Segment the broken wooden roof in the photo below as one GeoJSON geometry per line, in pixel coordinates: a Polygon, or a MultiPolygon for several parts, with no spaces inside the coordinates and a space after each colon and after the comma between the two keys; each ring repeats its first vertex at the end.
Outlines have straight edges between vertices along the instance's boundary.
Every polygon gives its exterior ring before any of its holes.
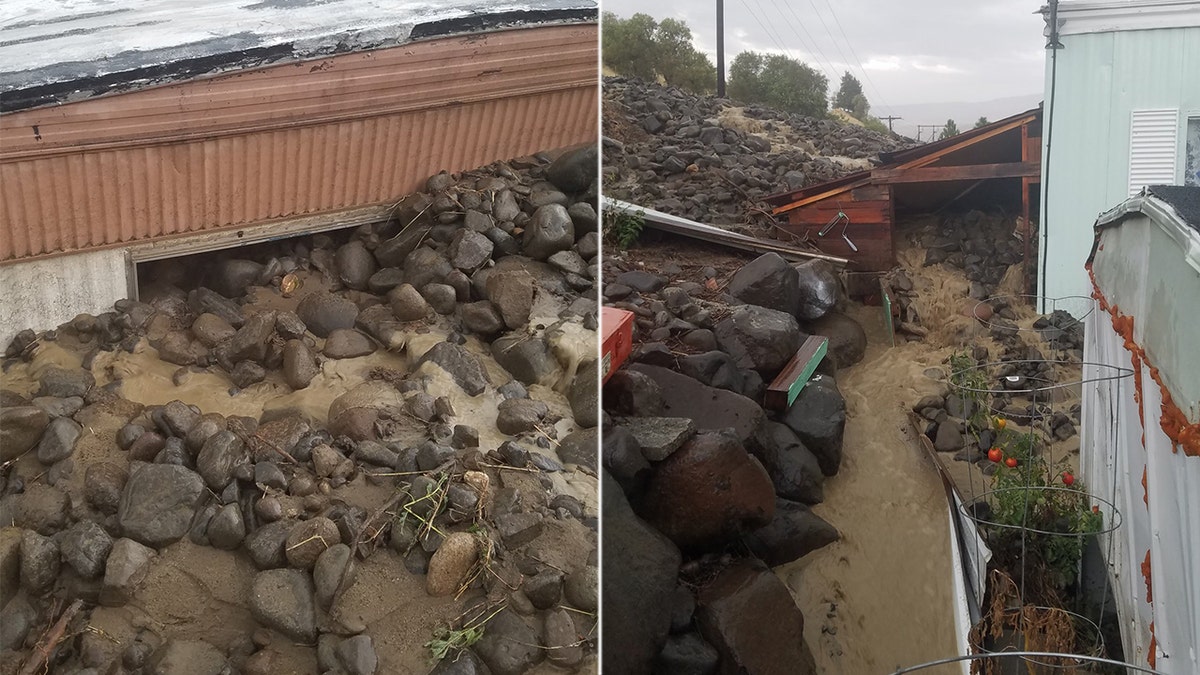
{"type": "Polygon", "coordinates": [[[1040,175],[1040,161],[1021,161],[1020,146],[1016,147],[1018,154],[1014,154],[1000,138],[1008,132],[1017,131],[1024,126],[1040,123],[1042,111],[1039,107],[1009,117],[979,128],[969,130],[949,138],[903,150],[880,154],[881,165],[833,180],[769,196],[765,199],[773,208],[773,213],[777,215],[869,185],[888,185],[904,183],[934,183],[960,181],[976,181],[994,178],[1010,178],[1040,175]]]}
{"type": "Polygon", "coordinates": [[[74,0],[5,0],[0,6],[0,111],[8,112],[258,66],[396,46],[421,39],[481,32],[522,25],[596,20],[596,0],[450,0],[434,3],[417,0],[211,0],[184,3],[173,0],[74,0]]]}

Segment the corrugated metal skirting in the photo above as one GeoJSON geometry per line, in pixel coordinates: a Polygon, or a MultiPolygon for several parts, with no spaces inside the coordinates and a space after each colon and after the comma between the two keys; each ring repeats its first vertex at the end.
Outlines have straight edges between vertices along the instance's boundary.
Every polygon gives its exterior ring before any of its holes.
{"type": "Polygon", "coordinates": [[[591,25],[536,28],[401,46],[379,52],[349,54],[301,64],[289,64],[3,116],[0,127],[0,261],[152,240],[170,236],[243,226],[269,220],[387,202],[420,188],[424,179],[438,170],[462,170],[542,150],[592,141],[597,138],[596,29],[591,25]]]}

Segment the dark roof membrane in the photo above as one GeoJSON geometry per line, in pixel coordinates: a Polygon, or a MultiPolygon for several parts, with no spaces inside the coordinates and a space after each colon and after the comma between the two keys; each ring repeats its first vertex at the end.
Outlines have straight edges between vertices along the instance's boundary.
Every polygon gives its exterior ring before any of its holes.
{"type": "Polygon", "coordinates": [[[1182,222],[1194,230],[1200,232],[1200,186],[1164,186],[1151,186],[1146,189],[1149,194],[1170,205],[1178,215],[1182,222]]]}

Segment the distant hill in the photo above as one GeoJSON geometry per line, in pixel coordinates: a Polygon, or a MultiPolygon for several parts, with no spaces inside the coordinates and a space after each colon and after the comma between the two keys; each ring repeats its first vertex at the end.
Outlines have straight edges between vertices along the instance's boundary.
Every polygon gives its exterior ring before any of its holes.
{"type": "MultiPolygon", "coordinates": [[[[1042,100],[1042,93],[1032,93],[1027,95],[1008,97],[979,102],[955,102],[927,103],[891,106],[891,113],[881,109],[871,109],[873,115],[897,115],[904,118],[893,122],[895,132],[911,138],[917,138],[917,124],[944,124],[947,119],[954,119],[959,129],[964,130],[972,128],[979,117],[984,115],[991,122],[1037,107],[1042,100]]],[[[921,140],[928,141],[929,130],[924,130],[921,140]]]]}

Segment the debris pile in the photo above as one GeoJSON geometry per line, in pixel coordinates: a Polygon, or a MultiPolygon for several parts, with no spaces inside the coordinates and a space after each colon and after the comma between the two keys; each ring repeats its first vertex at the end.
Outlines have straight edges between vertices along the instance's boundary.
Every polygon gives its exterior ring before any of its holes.
{"type": "Polygon", "coordinates": [[[817,119],[695,94],[631,78],[605,77],[603,89],[604,127],[604,190],[606,195],[697,221],[721,225],[744,225],[756,219],[765,225],[771,220],[762,197],[828,180],[871,166],[880,152],[904,148],[903,139],[827,119],[817,119]]]}
{"type": "Polygon", "coordinates": [[[597,613],[596,338],[598,246],[594,147],[549,157],[525,158],[458,175],[435,174],[422,192],[403,199],[388,223],[267,245],[256,260],[215,253],[200,280],[183,264],[172,262],[141,296],[99,316],[82,315],[54,331],[24,331],[8,347],[0,389],[0,523],[0,670],[72,672],[333,673],[419,672],[461,672],[524,673],[545,662],[569,671],[594,671],[597,613]]]}
{"type": "Polygon", "coordinates": [[[816,668],[802,631],[804,619],[782,581],[769,569],[797,559],[838,539],[837,530],[809,509],[823,499],[823,480],[839,472],[846,408],[834,376],[837,365],[848,366],[861,359],[866,340],[860,325],[837,310],[841,294],[837,278],[821,260],[795,267],[774,253],[719,271],[687,259],[637,267],[615,256],[605,257],[606,302],[636,315],[632,363],[612,374],[602,392],[607,420],[602,441],[605,527],[605,661],[617,671],[631,673],[733,670],[810,673],[816,668]],[[830,354],[788,409],[774,412],[763,408],[763,392],[811,333],[830,336],[830,354]]]}

